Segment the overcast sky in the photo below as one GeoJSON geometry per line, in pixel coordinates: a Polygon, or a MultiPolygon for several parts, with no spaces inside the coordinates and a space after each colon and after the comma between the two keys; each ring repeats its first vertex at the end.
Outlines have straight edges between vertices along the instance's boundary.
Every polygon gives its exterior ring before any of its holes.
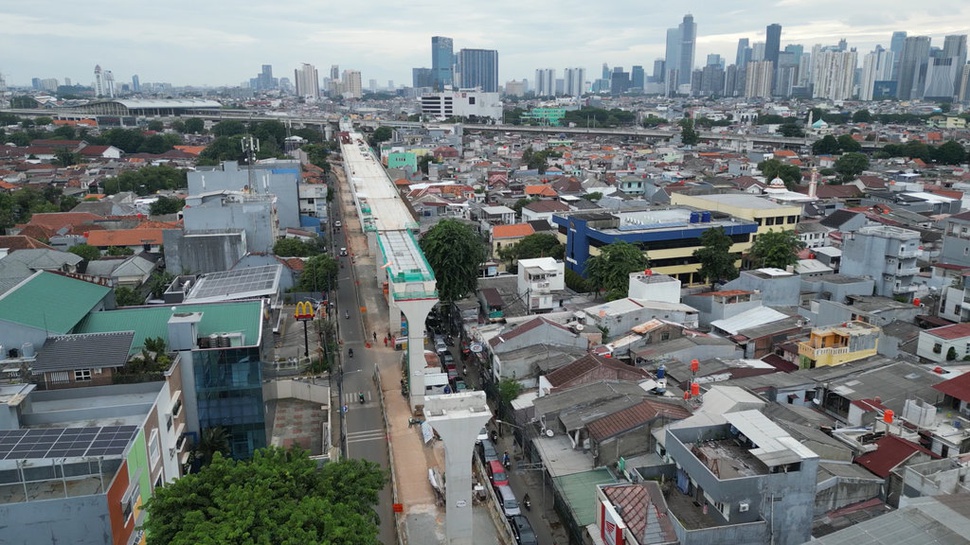
{"type": "Polygon", "coordinates": [[[274,76],[293,78],[293,69],[303,62],[314,64],[323,78],[332,64],[361,71],[365,88],[370,80],[411,85],[411,67],[430,67],[430,39],[434,34],[453,37],[456,52],[462,48],[498,49],[501,81],[526,78],[533,81],[535,68],[556,68],[560,77],[565,66],[587,67],[588,79],[596,78],[604,61],[612,66],[643,65],[649,74],[654,60],[663,56],[666,28],[677,26],[686,12],[693,14],[698,30],[695,64],[702,65],[708,53],[719,53],[733,63],[738,38],[763,41],[766,24],[782,24],[782,46],[793,43],[834,45],[843,37],[863,55],[879,43],[888,48],[892,31],[905,30],[911,35],[928,35],[941,47],[944,35],[970,33],[970,0],[689,0],[685,2],[659,2],[655,0],[607,0],[600,2],[572,0],[407,1],[261,0],[209,1],[34,0],[3,2],[0,8],[0,70],[9,85],[28,84],[33,76],[90,85],[96,63],[113,72],[119,85],[138,73],[141,82],[167,82],[177,85],[237,85],[256,75],[262,64],[273,64],[274,76]]]}

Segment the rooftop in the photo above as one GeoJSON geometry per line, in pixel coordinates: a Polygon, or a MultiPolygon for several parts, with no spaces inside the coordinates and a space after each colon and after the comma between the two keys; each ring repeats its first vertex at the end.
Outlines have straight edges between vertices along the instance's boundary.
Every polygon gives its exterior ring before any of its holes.
{"type": "MultiPolygon", "coordinates": [[[[0,320],[40,329],[56,334],[65,334],[72,330],[111,290],[107,287],[46,271],[39,271],[14,288],[0,296],[0,320]]],[[[114,331],[123,331],[130,328],[122,327],[114,331]]]]}
{"type": "Polygon", "coordinates": [[[128,359],[134,334],[131,330],[119,332],[51,336],[40,350],[32,367],[33,372],[44,372],[90,368],[111,368],[124,366],[128,359]]]}
{"type": "Polygon", "coordinates": [[[226,271],[215,272],[202,275],[190,289],[185,298],[185,302],[196,303],[223,302],[233,299],[242,299],[274,296],[279,290],[279,285],[282,269],[281,263],[263,266],[242,268],[226,271]]]}

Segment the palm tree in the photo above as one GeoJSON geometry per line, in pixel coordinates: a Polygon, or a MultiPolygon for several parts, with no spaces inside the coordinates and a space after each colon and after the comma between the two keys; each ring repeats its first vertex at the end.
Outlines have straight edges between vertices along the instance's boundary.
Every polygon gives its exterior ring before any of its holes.
{"type": "Polygon", "coordinates": [[[224,456],[231,455],[230,438],[226,428],[222,427],[210,427],[202,430],[199,441],[193,450],[193,457],[195,462],[197,462],[200,468],[211,463],[216,453],[220,453],[224,456]]]}

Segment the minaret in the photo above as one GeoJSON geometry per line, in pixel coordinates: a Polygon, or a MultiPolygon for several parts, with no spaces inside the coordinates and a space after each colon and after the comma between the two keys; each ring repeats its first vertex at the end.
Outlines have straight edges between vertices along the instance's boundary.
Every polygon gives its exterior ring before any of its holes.
{"type": "Polygon", "coordinates": [[[812,166],[812,170],[811,175],[808,192],[808,196],[811,198],[815,198],[817,193],[817,186],[818,174],[817,167],[812,166]]]}

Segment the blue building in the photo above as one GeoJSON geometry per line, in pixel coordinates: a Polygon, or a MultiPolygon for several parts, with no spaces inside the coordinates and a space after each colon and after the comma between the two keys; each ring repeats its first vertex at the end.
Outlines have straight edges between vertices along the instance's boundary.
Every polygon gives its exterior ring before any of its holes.
{"type": "MultiPolygon", "coordinates": [[[[432,36],[432,66],[430,76],[430,85],[418,85],[416,73],[414,87],[432,86],[437,90],[443,90],[444,87],[453,85],[454,81],[453,74],[453,67],[455,63],[453,48],[453,39],[441,36],[432,36]]],[[[427,82],[423,79],[421,83],[427,82]]]]}
{"type": "Polygon", "coordinates": [[[460,88],[481,88],[482,92],[499,93],[498,76],[499,72],[498,65],[498,51],[494,50],[474,49],[460,49],[458,56],[458,64],[460,71],[460,88]]]}
{"type": "Polygon", "coordinates": [[[600,247],[616,242],[625,242],[635,245],[648,254],[653,271],[677,278],[684,284],[696,284],[706,281],[696,274],[701,265],[692,254],[701,247],[700,238],[707,229],[720,227],[735,242],[730,251],[740,253],[750,248],[752,234],[756,233],[758,226],[754,221],[733,217],[720,212],[705,211],[684,206],[673,208],[653,208],[639,211],[621,212],[596,211],[553,215],[551,220],[558,227],[561,241],[565,236],[565,261],[568,268],[584,276],[586,260],[593,255],[598,255],[600,247]]]}

